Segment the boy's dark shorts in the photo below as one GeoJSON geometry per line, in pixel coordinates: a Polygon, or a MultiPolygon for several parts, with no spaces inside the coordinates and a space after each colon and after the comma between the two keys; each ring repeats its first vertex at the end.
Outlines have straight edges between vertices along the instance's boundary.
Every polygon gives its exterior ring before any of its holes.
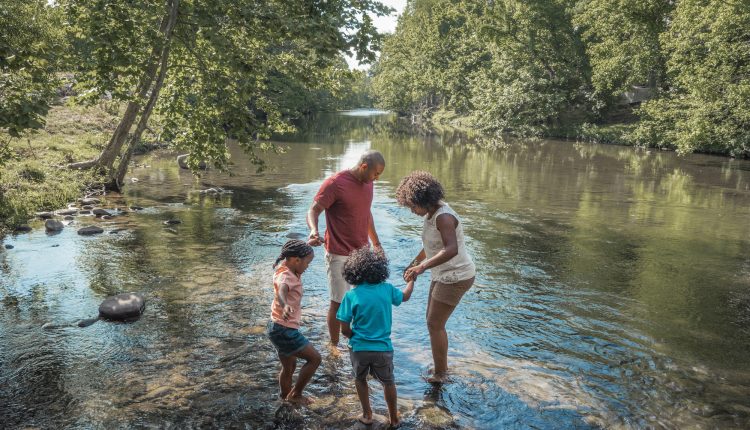
{"type": "Polygon", "coordinates": [[[394,376],[393,351],[350,351],[350,357],[354,376],[357,380],[366,381],[368,372],[376,379],[385,385],[390,385],[395,384],[394,376]]]}
{"type": "Polygon", "coordinates": [[[298,329],[289,328],[271,321],[268,326],[268,336],[280,355],[285,356],[291,356],[305,348],[310,342],[302,335],[298,329]]]}

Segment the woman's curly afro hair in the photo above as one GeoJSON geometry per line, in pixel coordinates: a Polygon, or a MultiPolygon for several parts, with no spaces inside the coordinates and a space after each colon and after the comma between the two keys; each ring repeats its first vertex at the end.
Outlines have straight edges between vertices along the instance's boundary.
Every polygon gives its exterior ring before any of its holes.
{"type": "Polygon", "coordinates": [[[408,207],[416,206],[427,209],[435,206],[444,198],[444,189],[437,179],[428,172],[419,170],[412,172],[402,179],[396,191],[396,199],[400,205],[408,207]]]}
{"type": "Polygon", "coordinates": [[[383,252],[378,252],[371,250],[367,246],[356,250],[351,253],[344,264],[343,275],[344,279],[351,285],[359,285],[364,283],[375,284],[384,282],[389,275],[388,261],[383,252]]]}

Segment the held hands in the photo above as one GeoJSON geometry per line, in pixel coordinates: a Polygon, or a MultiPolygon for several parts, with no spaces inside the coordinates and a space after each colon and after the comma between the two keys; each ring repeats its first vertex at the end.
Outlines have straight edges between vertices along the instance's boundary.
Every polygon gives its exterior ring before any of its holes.
{"type": "Polygon", "coordinates": [[[294,313],[294,309],[289,305],[285,305],[283,309],[282,317],[285,321],[289,319],[292,315],[294,313]]]}
{"type": "Polygon", "coordinates": [[[308,245],[313,246],[319,246],[323,244],[323,240],[320,237],[318,232],[316,231],[311,231],[308,238],[308,245]]]}
{"type": "Polygon", "coordinates": [[[408,282],[412,282],[416,280],[418,275],[420,275],[425,272],[426,268],[422,264],[418,264],[418,265],[407,268],[403,276],[404,280],[408,282]]]}

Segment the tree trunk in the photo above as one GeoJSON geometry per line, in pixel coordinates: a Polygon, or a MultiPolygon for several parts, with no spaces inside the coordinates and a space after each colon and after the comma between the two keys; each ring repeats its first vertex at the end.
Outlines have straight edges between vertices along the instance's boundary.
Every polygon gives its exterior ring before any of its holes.
{"type": "Polygon", "coordinates": [[[159,73],[153,87],[148,101],[142,113],[135,131],[128,140],[128,144],[125,152],[120,160],[116,174],[108,187],[120,191],[127,171],[129,163],[135,148],[148,125],[148,121],[158,98],[167,72],[170,48],[169,40],[162,51],[159,73]]]}
{"type": "Polygon", "coordinates": [[[148,65],[137,87],[135,100],[129,102],[121,120],[106,147],[97,159],[71,164],[67,167],[79,169],[97,167],[106,172],[109,182],[116,182],[115,173],[113,169],[114,162],[119,155],[131,128],[141,108],[141,101],[146,98],[149,90],[152,86],[164,51],[164,47],[169,43],[176,20],[179,6],[179,0],[168,0],[168,14],[161,20],[160,31],[163,35],[163,40],[157,41],[153,47],[148,65]]]}

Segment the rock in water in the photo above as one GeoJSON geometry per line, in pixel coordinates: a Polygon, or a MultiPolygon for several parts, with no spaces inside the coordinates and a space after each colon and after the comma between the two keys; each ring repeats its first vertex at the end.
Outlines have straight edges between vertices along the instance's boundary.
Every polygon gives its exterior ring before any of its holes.
{"type": "Polygon", "coordinates": [[[90,227],[85,227],[78,230],[78,234],[83,235],[91,235],[103,233],[104,230],[102,228],[95,226],[88,226],[90,227]]]}
{"type": "Polygon", "coordinates": [[[63,223],[57,220],[51,219],[47,219],[45,222],[45,227],[47,231],[52,232],[62,231],[64,227],[63,223]]]}
{"type": "Polygon", "coordinates": [[[99,314],[101,318],[112,320],[124,320],[138,317],[142,314],[145,307],[145,302],[143,296],[135,293],[124,293],[105,299],[99,307],[99,314]]]}
{"type": "Polygon", "coordinates": [[[145,308],[145,301],[142,295],[135,293],[125,293],[114,296],[108,297],[99,305],[99,317],[86,320],[82,320],[78,323],[79,327],[86,327],[101,319],[116,321],[131,321],[136,319],[141,316],[145,308]]]}

